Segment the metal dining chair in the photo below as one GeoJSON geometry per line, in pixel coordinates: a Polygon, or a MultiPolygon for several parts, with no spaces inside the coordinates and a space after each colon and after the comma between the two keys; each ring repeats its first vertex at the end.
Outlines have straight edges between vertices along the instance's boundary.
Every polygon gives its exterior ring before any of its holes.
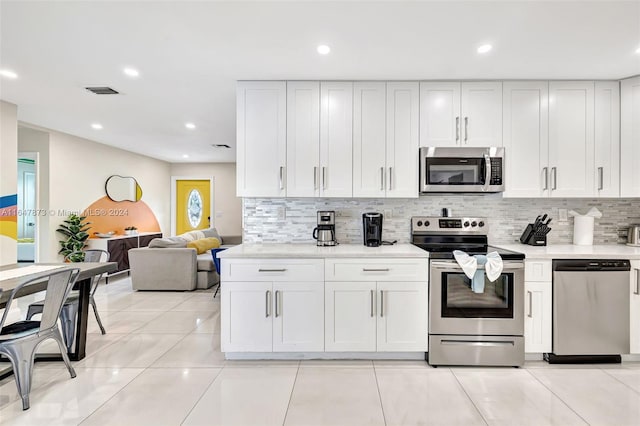
{"type": "Polygon", "coordinates": [[[31,386],[35,353],[38,346],[45,340],[51,338],[57,342],[64,362],[72,378],[77,376],[71,364],[57,324],[63,305],[77,278],[80,270],[76,268],[52,272],[26,281],[13,289],[6,304],[4,313],[0,322],[0,354],[5,355],[11,362],[18,392],[22,400],[23,410],[27,410],[30,404],[29,397],[31,386]],[[5,325],[13,300],[23,287],[44,279],[47,283],[41,321],[20,321],[5,325]]]}
{"type": "MultiPolygon", "coordinates": [[[[76,328],[76,318],[79,308],[79,291],[72,291],[65,302],[62,309],[60,318],[62,326],[62,332],[68,351],[72,351],[76,328]]],[[[98,287],[99,282],[104,274],[93,276],[90,288],[90,303],[92,307],[102,335],[107,334],[98,313],[94,295],[98,287]]],[[[110,253],[104,250],[95,249],[85,250],[84,262],[105,262],[109,261],[110,253]]],[[[29,304],[26,319],[30,320],[33,316],[42,312],[44,300],[29,304]]]]}

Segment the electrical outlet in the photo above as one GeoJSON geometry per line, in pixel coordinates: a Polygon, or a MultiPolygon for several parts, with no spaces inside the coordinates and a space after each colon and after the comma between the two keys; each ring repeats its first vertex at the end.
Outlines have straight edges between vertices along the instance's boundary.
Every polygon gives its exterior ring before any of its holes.
{"type": "Polygon", "coordinates": [[[217,211],[215,217],[218,218],[222,218],[223,216],[223,212],[221,211],[217,211]]]}
{"type": "Polygon", "coordinates": [[[385,219],[391,219],[393,216],[393,211],[389,209],[390,210],[384,210],[383,214],[385,219]]]}
{"type": "Polygon", "coordinates": [[[285,220],[286,218],[286,208],[283,206],[279,206],[277,209],[277,219],[280,220],[285,220]]]}
{"type": "Polygon", "coordinates": [[[568,220],[568,214],[567,209],[558,209],[558,212],[559,222],[567,222],[568,220]]]}

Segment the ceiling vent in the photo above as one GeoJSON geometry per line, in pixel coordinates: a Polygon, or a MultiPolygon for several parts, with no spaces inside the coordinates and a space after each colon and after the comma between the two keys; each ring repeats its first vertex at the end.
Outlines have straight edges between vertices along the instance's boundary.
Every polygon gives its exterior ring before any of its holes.
{"type": "Polygon", "coordinates": [[[119,92],[109,87],[86,87],[86,90],[98,95],[112,95],[119,94],[119,92]]]}
{"type": "Polygon", "coordinates": [[[226,144],[212,144],[211,146],[215,148],[230,148],[230,146],[226,144]]]}

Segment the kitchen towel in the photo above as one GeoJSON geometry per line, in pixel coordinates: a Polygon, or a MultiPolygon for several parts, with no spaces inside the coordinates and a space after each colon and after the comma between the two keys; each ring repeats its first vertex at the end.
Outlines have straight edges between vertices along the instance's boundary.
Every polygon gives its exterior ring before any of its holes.
{"type": "Polygon", "coordinates": [[[459,250],[454,250],[453,253],[456,260],[465,274],[471,280],[471,288],[474,293],[484,293],[484,281],[485,273],[490,282],[494,281],[502,274],[503,266],[503,262],[501,256],[496,252],[491,252],[486,255],[477,255],[471,256],[464,252],[459,250]],[[484,268],[478,268],[478,265],[484,266],[484,268]]]}

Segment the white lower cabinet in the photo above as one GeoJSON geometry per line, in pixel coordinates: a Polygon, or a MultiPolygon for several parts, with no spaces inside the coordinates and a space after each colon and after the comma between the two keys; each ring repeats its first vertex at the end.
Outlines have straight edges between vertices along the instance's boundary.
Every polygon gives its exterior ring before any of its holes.
{"type": "Polygon", "coordinates": [[[310,282],[308,283],[274,283],[273,346],[273,352],[322,352],[324,348],[324,282],[310,282]]]}
{"type": "Polygon", "coordinates": [[[234,282],[229,285],[224,285],[221,292],[221,342],[222,352],[241,352],[245,351],[266,352],[271,352],[273,347],[272,342],[272,319],[270,315],[269,293],[272,289],[272,282],[234,282]]]}
{"type": "Polygon", "coordinates": [[[369,351],[427,351],[428,337],[427,283],[406,282],[326,282],[325,287],[325,351],[345,351],[358,352],[369,351]]]}
{"type": "Polygon", "coordinates": [[[550,282],[525,282],[525,318],[524,322],[525,352],[530,353],[546,353],[552,351],[552,288],[550,282]]]}
{"type": "Polygon", "coordinates": [[[631,261],[630,299],[630,353],[636,354],[640,354],[640,260],[631,261]]]}
{"type": "Polygon", "coordinates": [[[552,260],[525,260],[525,276],[524,327],[525,353],[547,353],[552,351],[552,260]]]}

